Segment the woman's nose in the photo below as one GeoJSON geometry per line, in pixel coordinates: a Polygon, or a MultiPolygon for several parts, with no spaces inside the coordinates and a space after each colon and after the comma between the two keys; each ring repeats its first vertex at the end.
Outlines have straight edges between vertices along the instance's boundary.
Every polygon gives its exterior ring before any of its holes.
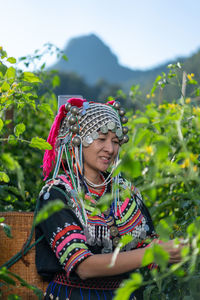
{"type": "Polygon", "coordinates": [[[106,141],[105,145],[105,149],[109,154],[113,154],[114,150],[114,146],[112,142],[113,141],[106,141]]]}

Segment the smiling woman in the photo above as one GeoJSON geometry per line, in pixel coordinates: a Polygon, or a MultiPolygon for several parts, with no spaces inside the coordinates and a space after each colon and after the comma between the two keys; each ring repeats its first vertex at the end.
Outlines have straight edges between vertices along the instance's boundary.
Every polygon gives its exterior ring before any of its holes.
{"type": "MultiPolygon", "coordinates": [[[[76,300],[83,299],[113,299],[115,291],[124,279],[128,277],[130,272],[141,266],[142,260],[147,244],[145,240],[149,238],[153,240],[157,238],[151,218],[138,190],[119,175],[113,177],[112,175],[117,165],[120,146],[128,140],[128,128],[124,125],[127,121],[124,109],[120,107],[120,103],[112,101],[105,104],[90,102],[77,98],[70,98],[66,104],[61,106],[50,131],[48,141],[52,146],[52,150],[45,151],[43,166],[45,178],[47,178],[54,167],[53,178],[47,181],[40,194],[40,200],[41,208],[58,198],[66,204],[66,208],[60,210],[38,225],[36,229],[36,239],[44,234],[46,238],[37,245],[36,254],[36,264],[38,273],[50,282],[45,295],[45,299],[72,299],[76,300]],[[114,249],[118,246],[121,237],[127,234],[132,236],[131,242],[125,246],[118,255],[114,266],[110,267],[114,249]],[[94,214],[95,208],[99,200],[107,192],[110,196],[110,204],[107,210],[94,214]],[[124,190],[129,190],[130,196],[123,201],[120,197],[124,190]],[[107,168],[111,169],[109,174],[107,168]],[[62,174],[60,171],[62,164],[62,174]]],[[[180,260],[180,249],[174,249],[171,241],[162,245],[169,253],[171,262],[176,262],[180,260]]],[[[131,295],[129,299],[143,299],[140,290],[131,295]]]]}

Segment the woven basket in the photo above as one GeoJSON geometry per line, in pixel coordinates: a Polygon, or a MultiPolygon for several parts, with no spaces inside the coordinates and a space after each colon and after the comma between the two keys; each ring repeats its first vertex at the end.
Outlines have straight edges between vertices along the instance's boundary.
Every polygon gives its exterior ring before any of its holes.
{"type": "MultiPolygon", "coordinates": [[[[8,238],[2,230],[0,232],[0,249],[1,253],[0,256],[0,266],[2,265],[18,252],[21,250],[29,235],[30,235],[33,219],[34,214],[31,212],[1,212],[0,217],[5,217],[5,223],[11,226],[12,234],[13,238],[8,238]]],[[[29,262],[29,267],[26,266],[21,259],[12,266],[9,270],[20,276],[23,279],[30,284],[35,286],[39,288],[43,291],[45,291],[48,283],[43,281],[37,273],[35,263],[35,247],[33,247],[27,254],[24,259],[29,262]]],[[[17,281],[17,286],[14,286],[10,291],[6,286],[0,288],[3,293],[3,299],[7,299],[7,296],[11,294],[16,294],[22,297],[23,300],[26,299],[34,300],[39,298],[32,291],[24,287],[21,287],[17,281]]],[[[35,241],[35,237],[33,236],[31,243],[35,241]]]]}

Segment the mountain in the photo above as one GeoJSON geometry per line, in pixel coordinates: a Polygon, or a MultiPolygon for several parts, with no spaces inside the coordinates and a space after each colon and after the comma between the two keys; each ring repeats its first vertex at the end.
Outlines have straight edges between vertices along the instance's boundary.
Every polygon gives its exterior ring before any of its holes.
{"type": "MultiPolygon", "coordinates": [[[[64,51],[68,58],[67,62],[61,59],[51,68],[59,70],[61,81],[60,87],[55,91],[59,94],[75,94],[79,93],[90,98],[98,99],[99,98],[104,99],[108,96],[116,94],[117,90],[121,89],[128,94],[132,86],[139,84],[143,97],[150,92],[153,83],[158,75],[169,72],[168,64],[173,64],[178,61],[183,64],[183,69],[188,73],[194,73],[198,81],[199,78],[200,70],[200,50],[188,57],[181,57],[167,62],[148,70],[134,70],[120,65],[116,55],[112,53],[109,47],[104,43],[94,34],[72,38],[65,48],[64,51]]],[[[180,88],[176,87],[173,85],[166,85],[166,86],[162,94],[165,100],[170,101],[180,96],[180,88]]],[[[191,86],[187,86],[188,95],[191,90],[191,86]]],[[[179,81],[182,82],[181,72],[179,72],[179,81]]]]}
{"type": "Polygon", "coordinates": [[[99,80],[103,79],[109,83],[114,84],[122,83],[138,76],[143,71],[135,71],[128,68],[120,65],[117,58],[115,54],[113,54],[109,47],[102,42],[96,35],[92,34],[91,35],[83,36],[71,39],[64,50],[64,52],[68,58],[68,62],[63,61],[62,59],[57,62],[53,67],[63,73],[67,73],[74,72],[85,79],[87,83],[92,85],[97,83],[99,80]]]}

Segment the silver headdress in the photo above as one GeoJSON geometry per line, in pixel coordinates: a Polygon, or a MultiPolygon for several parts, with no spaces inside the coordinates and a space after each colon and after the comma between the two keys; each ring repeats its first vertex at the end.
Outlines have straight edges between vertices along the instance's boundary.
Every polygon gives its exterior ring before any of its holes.
{"type": "Polygon", "coordinates": [[[81,142],[84,147],[88,147],[93,141],[99,137],[98,131],[104,134],[108,133],[109,130],[116,133],[116,135],[119,139],[121,145],[122,144],[128,142],[128,136],[126,135],[129,129],[121,124],[125,124],[128,120],[125,114],[125,110],[122,108],[120,108],[120,103],[115,101],[113,105],[109,104],[105,104],[90,102],[83,102],[83,106],[79,108],[68,103],[66,104],[66,108],[68,112],[65,119],[62,124],[58,137],[58,140],[62,140],[65,139],[67,133],[72,136],[73,136],[72,141],[74,147],[80,146],[81,142]]]}

